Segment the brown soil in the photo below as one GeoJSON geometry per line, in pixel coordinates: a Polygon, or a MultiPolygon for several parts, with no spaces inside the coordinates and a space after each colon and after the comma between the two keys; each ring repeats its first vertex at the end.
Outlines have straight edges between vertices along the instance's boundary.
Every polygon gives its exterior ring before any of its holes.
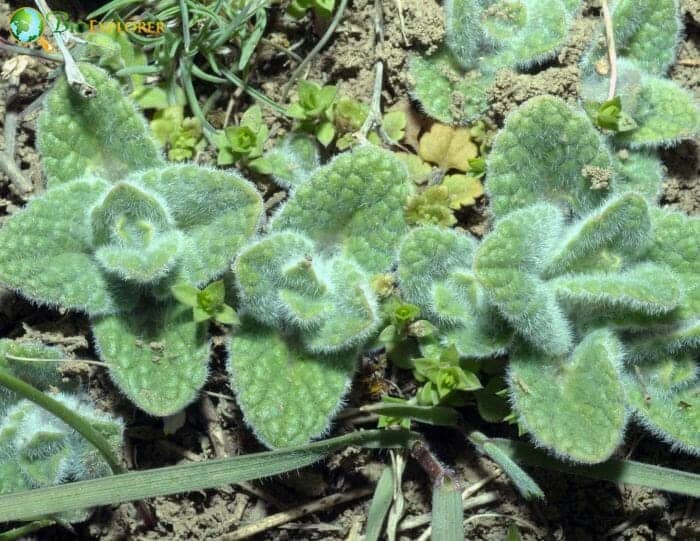
{"type": "MultiPolygon", "coordinates": [[[[348,449],[317,465],[281,477],[254,483],[150,500],[146,504],[156,518],[155,525],[148,525],[132,503],[98,510],[88,522],[75,525],[75,533],[53,527],[33,536],[37,539],[134,540],[182,540],[219,539],[239,526],[326,495],[374,484],[388,456],[384,453],[348,449]]],[[[692,500],[669,494],[532,470],[548,497],[547,503],[525,503],[502,475],[480,492],[496,491],[497,500],[468,512],[467,539],[502,540],[514,519],[520,521],[522,538],[528,540],[683,540],[700,538],[700,518],[692,500]],[[481,514],[500,514],[495,520],[481,514]]],[[[383,60],[385,70],[382,103],[385,110],[407,95],[406,62],[409,54],[430,52],[443,40],[444,28],[441,5],[434,0],[386,0],[382,1],[383,41],[374,41],[375,0],[350,0],[347,12],[328,45],[311,65],[308,78],[338,84],[340,93],[368,102],[373,94],[375,61],[383,60]],[[397,7],[402,6],[403,24],[397,7]]],[[[75,362],[63,368],[64,377],[83,383],[101,407],[122,414],[128,425],[126,454],[130,469],[136,470],[261,450],[241,419],[234,401],[210,396],[186,409],[183,426],[173,434],[165,435],[163,422],[143,415],[118,394],[102,368],[75,362]]],[[[590,9],[577,21],[569,43],[555,60],[535,74],[501,73],[491,96],[490,119],[498,125],[512,108],[533,96],[552,92],[574,102],[580,92],[576,62],[597,23],[596,12],[590,9]]],[[[39,308],[6,291],[0,290],[0,336],[14,337],[32,334],[81,358],[92,357],[88,322],[80,317],[39,308]]],[[[256,540],[335,540],[358,539],[350,535],[366,520],[369,497],[260,534],[256,540]]],[[[662,154],[668,171],[664,194],[664,203],[700,214],[699,143],[687,142],[662,154]]],[[[454,467],[466,486],[496,471],[494,464],[475,453],[455,432],[433,429],[425,431],[441,458],[454,467]]],[[[17,82],[0,80],[0,119],[8,109],[19,113],[45,90],[53,65],[31,59],[17,82]]],[[[619,456],[691,470],[698,465],[683,455],[674,454],[650,435],[632,430],[619,456]]],[[[261,67],[254,83],[273,99],[284,104],[282,88],[296,63],[263,46],[256,60],[261,67]]],[[[304,57],[326,29],[324,21],[307,19],[295,24],[274,13],[270,40],[288,44],[306,38],[297,53],[304,57]]],[[[403,486],[407,516],[419,515],[430,510],[430,490],[424,473],[410,461],[403,486]]],[[[21,124],[17,137],[17,164],[39,192],[42,178],[34,145],[34,124],[30,118],[21,124]]],[[[698,58],[698,0],[683,1],[687,14],[687,34],[679,58],[698,58]]],[[[0,221],[24,203],[0,173],[0,221]]],[[[482,235],[485,231],[485,203],[482,199],[477,206],[460,214],[460,225],[482,235]]],[[[700,92],[699,67],[678,64],[671,75],[692,92],[700,92]]],[[[207,391],[230,396],[221,359],[215,359],[207,391]]],[[[486,432],[516,437],[508,427],[483,426],[486,432]]],[[[0,28],[7,28],[8,4],[0,1],[0,28]]],[[[271,116],[273,131],[280,135],[288,125],[271,116]]],[[[222,118],[229,96],[224,97],[211,121],[222,118]]],[[[417,539],[420,528],[400,534],[400,540],[417,539]]],[[[361,405],[362,389],[355,390],[352,405],[361,405]]],[[[237,100],[233,113],[245,110],[245,100],[237,100]]],[[[338,433],[351,428],[338,422],[338,433]]]]}

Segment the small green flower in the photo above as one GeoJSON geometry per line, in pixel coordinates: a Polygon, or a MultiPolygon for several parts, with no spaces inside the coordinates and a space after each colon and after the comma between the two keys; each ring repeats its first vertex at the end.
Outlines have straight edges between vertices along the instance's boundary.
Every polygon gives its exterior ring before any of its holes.
{"type": "Polygon", "coordinates": [[[234,309],[225,303],[225,288],[223,280],[219,280],[211,283],[205,289],[201,290],[188,284],[181,283],[172,287],[171,290],[175,298],[180,302],[193,308],[193,314],[195,322],[201,322],[209,320],[213,320],[226,325],[235,325],[239,323],[239,319],[234,309]]]}

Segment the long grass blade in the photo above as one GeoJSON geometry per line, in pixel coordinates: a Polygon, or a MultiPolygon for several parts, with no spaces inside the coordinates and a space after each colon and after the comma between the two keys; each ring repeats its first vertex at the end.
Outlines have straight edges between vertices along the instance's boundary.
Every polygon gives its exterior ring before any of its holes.
{"type": "Polygon", "coordinates": [[[462,541],[465,539],[463,522],[463,515],[461,493],[459,489],[451,479],[446,477],[443,482],[433,489],[432,510],[431,528],[432,532],[431,541],[462,541]]]}
{"type": "Polygon", "coordinates": [[[322,459],[331,452],[353,445],[371,448],[388,448],[407,447],[418,437],[416,433],[400,430],[371,430],[353,432],[346,435],[301,446],[228,458],[128,473],[103,478],[20,492],[0,496],[0,521],[18,521],[74,510],[190,491],[217,487],[272,476],[309,465],[322,459]]]}
{"type": "Polygon", "coordinates": [[[512,460],[533,466],[537,466],[556,471],[619,483],[643,486],[656,489],[700,498],[700,475],[694,473],[678,470],[622,459],[611,459],[603,463],[594,465],[577,465],[563,462],[526,443],[505,439],[495,438],[490,441],[512,460]]]}
{"type": "Polygon", "coordinates": [[[365,535],[365,541],[378,541],[382,533],[383,525],[392,503],[393,499],[394,476],[391,466],[386,466],[376,486],[368,514],[365,535]]]}

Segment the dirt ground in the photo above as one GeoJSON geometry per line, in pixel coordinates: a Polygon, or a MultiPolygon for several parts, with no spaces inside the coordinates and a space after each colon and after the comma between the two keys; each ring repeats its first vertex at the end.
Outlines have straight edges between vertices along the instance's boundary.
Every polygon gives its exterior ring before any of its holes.
{"type": "MultiPolygon", "coordinates": [[[[700,511],[694,500],[661,492],[560,475],[530,469],[548,497],[545,503],[525,503],[502,475],[489,483],[476,495],[493,494],[488,503],[468,511],[467,539],[504,540],[508,526],[517,521],[523,540],[700,540],[700,511]]],[[[155,524],[146,524],[134,504],[99,509],[88,522],[75,525],[74,533],[55,527],[34,535],[34,539],[136,540],[191,540],[220,539],[240,526],[326,495],[374,486],[388,454],[350,448],[322,463],[285,476],[254,483],[149,500],[147,506],[155,517],[155,524]]],[[[340,92],[368,102],[372,94],[375,61],[382,59],[386,69],[381,103],[385,110],[408,97],[407,57],[433,50],[444,38],[444,24],[440,2],[433,0],[382,0],[380,14],[376,13],[374,0],[352,0],[332,39],[311,65],[307,78],[337,84],[340,92]],[[383,39],[375,40],[375,22],[381,21],[383,39]]],[[[155,420],[138,411],[116,392],[103,368],[76,362],[63,367],[64,377],[81,380],[101,407],[121,413],[127,424],[127,458],[129,468],[135,470],[262,450],[245,426],[227,385],[221,358],[214,360],[206,394],[177,419],[155,420]]],[[[533,74],[501,73],[490,97],[489,117],[497,125],[513,107],[539,93],[553,93],[575,101],[579,91],[579,74],[576,64],[599,17],[594,1],[576,21],[570,41],[556,58],[533,74]]],[[[78,358],[95,358],[88,323],[84,318],[31,305],[10,292],[0,289],[0,337],[34,336],[64,348],[78,358]]],[[[254,540],[355,540],[366,518],[370,495],[259,534],[254,540]]],[[[662,203],[700,215],[700,149],[698,141],[689,141],[662,153],[667,172],[662,203]]],[[[454,467],[467,487],[497,471],[493,463],[477,454],[456,432],[433,429],[424,431],[439,456],[454,467]]],[[[4,126],[6,112],[21,112],[45,91],[55,66],[32,57],[18,80],[0,80],[0,118],[4,126]]],[[[677,65],[671,69],[672,77],[700,98],[700,67],[684,61],[700,57],[700,2],[690,0],[683,2],[686,30],[677,65]]],[[[619,456],[689,470],[698,470],[698,462],[670,451],[667,446],[633,427],[619,456]]],[[[282,88],[295,61],[280,57],[273,49],[262,47],[255,60],[258,67],[251,81],[277,102],[282,102],[282,88]]],[[[305,56],[325,29],[322,20],[289,21],[276,9],[271,14],[269,39],[293,43],[304,39],[296,54],[305,56]]],[[[18,127],[15,162],[38,194],[43,181],[34,144],[34,117],[30,114],[18,127]]],[[[403,487],[408,518],[430,511],[430,492],[424,472],[409,461],[403,487]]],[[[23,204],[23,199],[0,172],[0,222],[23,204]]],[[[461,225],[466,227],[485,222],[482,203],[460,214],[461,225]]],[[[348,406],[360,405],[368,399],[360,378],[348,406]]],[[[484,425],[479,427],[489,434],[516,437],[509,427],[484,425]]],[[[6,29],[11,6],[0,1],[0,29],[6,29]]],[[[400,540],[416,540],[425,526],[401,532],[400,540]]],[[[213,117],[225,110],[229,96],[223,96],[213,117]]],[[[270,119],[279,135],[286,127],[279,119],[270,119]]],[[[338,421],[334,433],[341,433],[353,427],[338,421]]],[[[5,149],[5,139],[0,133],[0,147],[5,149]]],[[[28,2],[10,2],[15,7],[28,2]]],[[[244,111],[244,102],[235,107],[244,111]]]]}

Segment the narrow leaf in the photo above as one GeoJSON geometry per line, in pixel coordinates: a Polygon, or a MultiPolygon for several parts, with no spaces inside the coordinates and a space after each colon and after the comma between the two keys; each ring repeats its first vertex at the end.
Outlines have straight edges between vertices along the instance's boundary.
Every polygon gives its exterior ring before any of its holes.
{"type": "Polygon", "coordinates": [[[432,508],[432,518],[431,523],[432,535],[431,539],[434,541],[463,541],[465,538],[463,522],[463,515],[461,493],[459,489],[451,479],[445,478],[441,484],[433,489],[432,508]]]}
{"type": "Polygon", "coordinates": [[[378,541],[382,533],[382,527],[391,506],[393,499],[394,476],[391,466],[386,466],[377,484],[369,510],[365,535],[365,541],[378,541]]]}
{"type": "Polygon", "coordinates": [[[418,436],[413,432],[396,430],[355,431],[343,436],[287,449],[140,471],[93,480],[67,484],[0,496],[0,515],[2,521],[26,520],[36,516],[38,510],[46,515],[94,506],[107,505],[184,492],[211,488],[263,478],[298,469],[321,460],[330,453],[351,445],[372,448],[389,448],[406,447],[418,436]]]}
{"type": "Polygon", "coordinates": [[[621,483],[646,487],[700,498],[700,475],[694,473],[621,459],[610,459],[604,463],[593,465],[576,465],[556,459],[543,450],[537,449],[527,443],[514,441],[506,439],[494,438],[489,444],[510,460],[516,460],[523,463],[569,474],[621,483]]]}

